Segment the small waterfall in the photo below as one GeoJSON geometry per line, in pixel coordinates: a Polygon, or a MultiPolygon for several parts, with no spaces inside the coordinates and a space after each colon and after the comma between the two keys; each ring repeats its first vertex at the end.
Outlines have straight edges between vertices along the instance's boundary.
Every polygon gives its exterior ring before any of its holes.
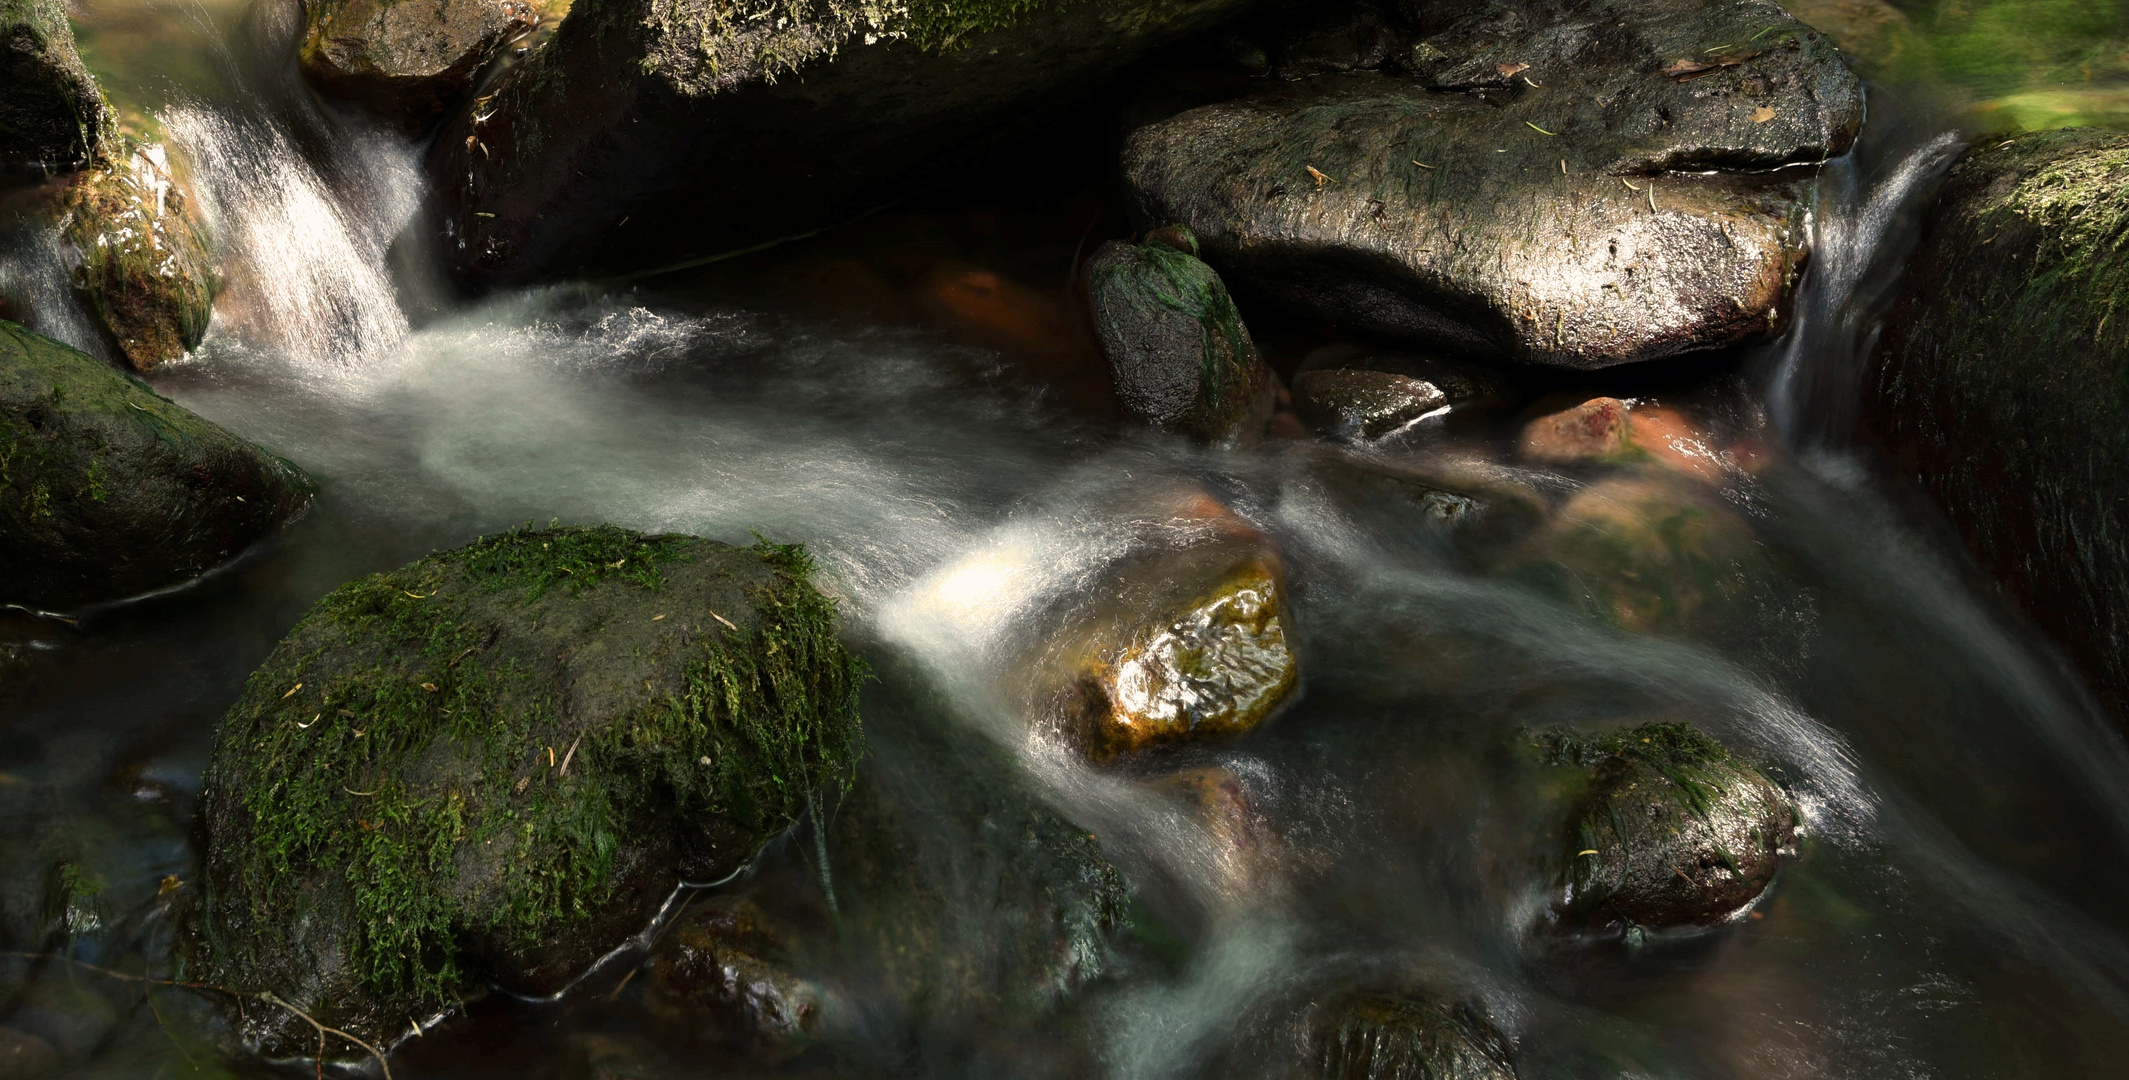
{"type": "Polygon", "coordinates": [[[217,324],[252,348],[265,347],[313,370],[347,370],[363,357],[397,345],[410,330],[386,263],[390,244],[415,213],[421,188],[413,148],[381,136],[354,136],[345,147],[347,160],[361,164],[338,188],[298,152],[287,133],[271,121],[202,108],[179,107],[161,117],[168,133],[193,162],[208,218],[218,235],[228,284],[217,308],[217,324]]]}
{"type": "Polygon", "coordinates": [[[1819,202],[1808,225],[1813,264],[1795,302],[1794,324],[1777,345],[1766,404],[1775,426],[1792,445],[1825,447],[1843,442],[1853,427],[1865,365],[1875,340],[1875,320],[1911,248],[1919,204],[1964,145],[1957,134],[1944,131],[1917,148],[1894,153],[1880,176],[1867,178],[1855,152],[1826,164],[1821,178],[1819,202]]]}

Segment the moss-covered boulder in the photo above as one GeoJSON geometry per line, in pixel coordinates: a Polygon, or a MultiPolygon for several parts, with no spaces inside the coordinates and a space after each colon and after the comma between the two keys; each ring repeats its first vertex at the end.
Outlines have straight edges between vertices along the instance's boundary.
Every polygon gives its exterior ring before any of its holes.
{"type": "Polygon", "coordinates": [[[531,31],[540,21],[536,5],[522,0],[314,0],[306,5],[306,28],[299,55],[304,75],[329,93],[349,98],[412,130],[427,125],[465,97],[482,67],[512,41],[531,31]]]}
{"type": "Polygon", "coordinates": [[[196,348],[206,335],[220,281],[209,230],[165,146],[154,144],[127,145],[125,153],[75,178],[61,198],[63,232],[78,259],[75,285],[86,306],[101,320],[121,354],[138,371],[147,372],[196,348]]]}
{"type": "Polygon", "coordinates": [[[1338,1000],[1318,1010],[1314,1020],[1314,1066],[1297,1073],[1328,1080],[1515,1080],[1512,1054],[1508,1041],[1477,1009],[1423,998],[1395,995],[1366,995],[1338,1000]]]}
{"type": "Polygon", "coordinates": [[[2116,715],[2129,715],[2129,322],[2120,312],[2129,291],[2129,252],[2120,241],[2129,220],[2129,134],[2063,130],[1973,149],[1951,170],[1931,211],[1901,298],[1887,317],[1866,412],[1902,472],[1913,477],[1946,512],[1976,558],[2043,629],[2064,647],[2116,715]]]}
{"type": "MultiPolygon", "coordinates": [[[[1112,241],[1097,251],[1084,269],[1098,336],[1118,397],[1129,416],[1162,430],[1221,445],[1253,441],[1261,436],[1274,406],[1274,377],[1259,356],[1226,289],[1215,272],[1190,251],[1158,241],[1136,246],[1112,241]]],[[[1194,248],[1186,233],[1179,242],[1194,248]]]]}
{"type": "Polygon", "coordinates": [[[1799,816],[1788,796],[1761,773],[1688,724],[1656,722],[1597,738],[1553,732],[1544,740],[1555,763],[1590,771],[1590,787],[1571,817],[1557,869],[1565,889],[1552,914],[1561,928],[1579,932],[1626,933],[1718,925],[1740,914],[1767,889],[1798,836],[1799,816]]]}
{"type": "Polygon", "coordinates": [[[1346,328],[1455,353],[1567,368],[1595,368],[1764,339],[1778,330],[1805,251],[1803,184],[1769,170],[1823,160],[1848,148],[1863,117],[1860,88],[1831,45],[1768,0],[1608,0],[1579,4],[1513,5],[1486,0],[1420,5],[1396,71],[1334,71],[1146,122],[1127,137],[1121,164],[1136,216],[1149,223],[1183,222],[1204,242],[1204,257],[1235,285],[1346,328]]]}
{"type": "Polygon", "coordinates": [[[307,509],[312,485],[295,467],[159,396],[142,382],[94,358],[10,323],[0,322],[0,566],[0,602],[54,610],[125,597],[184,582],[226,561],[307,509]]]}
{"type": "Polygon", "coordinates": [[[952,177],[1079,107],[1119,70],[1153,50],[1258,5],[1259,0],[922,0],[893,4],[848,0],[730,2],[718,0],[578,0],[550,42],[525,60],[491,98],[460,111],[434,144],[429,161],[448,267],[463,283],[492,285],[595,268],[640,268],[735,252],[851,219],[902,195],[952,177]]]}
{"type": "Polygon", "coordinates": [[[0,178],[8,172],[70,170],[85,166],[100,153],[114,126],[114,116],[94,78],[81,62],[63,0],[0,0],[0,178]]]}
{"type": "MultiPolygon", "coordinates": [[[[381,1044],[492,983],[523,993],[553,994],[640,928],[679,880],[725,877],[808,806],[846,781],[862,746],[855,700],[863,669],[835,638],[835,605],[812,585],[809,559],[796,547],[735,548],[699,539],[597,527],[515,531],[346,585],[320,601],[256,672],[217,730],[198,815],[205,837],[205,902],[194,923],[192,969],[218,985],[274,994],[329,1024],[381,1044]]],[[[268,1056],[314,1052],[315,1032],[286,1012],[253,1008],[231,1016],[244,1042],[268,1056]]]]}

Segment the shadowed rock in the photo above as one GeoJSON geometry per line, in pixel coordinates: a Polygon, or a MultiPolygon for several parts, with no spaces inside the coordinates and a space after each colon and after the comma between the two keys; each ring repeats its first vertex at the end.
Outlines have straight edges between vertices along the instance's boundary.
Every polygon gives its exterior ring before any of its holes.
{"type": "Polygon", "coordinates": [[[1324,1080],[1514,1080],[1515,1073],[1507,1039],[1472,1008],[1407,997],[1369,995],[1319,1010],[1315,1022],[1316,1067],[1308,1073],[1324,1080]]]}
{"type": "Polygon", "coordinates": [[[1137,246],[1111,242],[1097,251],[1085,270],[1098,335],[1118,397],[1131,417],[1164,431],[1218,444],[1256,441],[1270,415],[1274,397],[1273,377],[1257,352],[1222,282],[1214,271],[1187,251],[1163,242],[1137,246]]]}
{"type": "Polygon", "coordinates": [[[771,7],[710,0],[580,0],[549,42],[511,73],[493,98],[463,110],[439,137],[429,158],[449,268],[460,281],[482,287],[585,269],[633,269],[731,253],[842,222],[957,173],[1083,103],[1122,65],[1255,6],[1258,0],[1127,0],[1030,4],[1009,0],[917,0],[904,6],[825,0],[798,17],[753,18],[771,7]]]}
{"type": "Polygon", "coordinates": [[[1946,512],[1975,556],[2040,626],[2065,647],[2118,717],[2129,707],[2129,466],[2129,323],[2117,310],[2129,283],[2129,257],[2119,241],[2129,221],[2129,136],[2090,130],[2036,134],[1971,151],[1948,175],[1909,270],[1904,296],[1888,315],[1874,387],[1865,407],[1901,471],[1915,477],[1946,512]]]}
{"type": "MultiPolygon", "coordinates": [[[[716,879],[739,867],[813,801],[815,789],[846,782],[861,747],[855,699],[862,668],[835,639],[835,606],[813,588],[804,552],[766,544],[746,550],[684,536],[649,537],[606,526],[511,532],[352,583],[322,599],[249,680],[243,697],[220,722],[200,801],[206,892],[188,943],[193,967],[218,985],[276,995],[329,1024],[383,1045],[492,982],[523,994],[554,994],[641,928],[680,878],[716,879]]],[[[281,1009],[228,1010],[244,1044],[269,1058],[315,1053],[315,1032],[281,1009]]]]}
{"type": "Polygon", "coordinates": [[[1831,45],[1770,2],[1608,1],[1527,7],[1478,1],[1419,9],[1423,21],[1402,61],[1408,73],[1356,72],[1316,76],[1144,125],[1126,139],[1122,169],[1142,220],[1183,222],[1202,239],[1205,257],[1233,282],[1345,327],[1465,354],[1560,367],[1594,368],[1737,344],[1773,334],[1805,255],[1799,177],[1765,172],[1845,152],[1861,120],[1860,89],[1831,45]]]}
{"type": "Polygon", "coordinates": [[[113,117],[95,80],[80,60],[64,5],[60,0],[0,0],[0,173],[15,170],[70,170],[86,166],[101,150],[113,127],[113,117]]]}
{"type": "Polygon", "coordinates": [[[1595,739],[1554,734],[1553,752],[1557,761],[1593,770],[1591,788],[1572,818],[1561,870],[1567,892],[1554,911],[1563,926],[1573,929],[1661,929],[1716,925],[1738,914],[1765,891],[1796,838],[1799,817],[1787,796],[1760,773],[1687,724],[1650,724],[1595,739]]]}
{"type": "Polygon", "coordinates": [[[295,467],[159,396],[141,382],[98,360],[10,323],[0,322],[0,567],[0,602],[56,610],[131,596],[191,579],[228,560],[306,510],[313,487],[295,467]]]}

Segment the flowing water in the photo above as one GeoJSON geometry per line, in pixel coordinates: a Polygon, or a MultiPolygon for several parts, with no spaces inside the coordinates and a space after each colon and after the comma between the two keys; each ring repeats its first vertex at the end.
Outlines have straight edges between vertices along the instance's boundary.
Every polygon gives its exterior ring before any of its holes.
{"type": "MultiPolygon", "coordinates": [[[[1508,539],[1447,536],[1430,506],[1355,495],[1347,480],[1387,464],[1453,465],[1557,500],[1601,480],[1514,468],[1500,423],[1428,431],[1400,448],[1348,452],[1291,443],[1220,453],[1122,433],[1040,347],[868,314],[860,290],[730,289],[732,277],[555,286],[447,305],[398,239],[418,212],[417,148],[312,104],[265,56],[286,55],[287,17],[152,3],[104,19],[217,28],[164,62],[192,75],[139,93],[196,166],[231,275],[207,345],[154,379],[159,391],[297,462],[323,482],[317,509],[278,539],[192,587],[67,622],[0,622],[0,858],[9,877],[0,906],[42,903],[36,861],[61,844],[107,886],[76,958],[110,963],[164,937],[157,891],[194,874],[189,819],[213,724],[247,674],[314,599],[346,580],[530,520],[603,521],[745,543],[753,533],[807,543],[881,678],[867,693],[871,777],[921,786],[928,742],[980,747],[1032,797],[1094,834],[1135,890],[1133,927],[1159,927],[1164,944],[1131,946],[1035,1037],[1000,1039],[850,969],[812,972],[848,1005],[818,1053],[781,1067],[789,1075],[1274,1075],[1255,1047],[1298,1005],[1355,986],[1420,985],[1479,1003],[1515,1044],[1523,1077],[1988,1077],[2129,1075],[2120,1048],[2129,1028],[2129,751],[2053,654],[1991,596],[1923,505],[1849,440],[1861,361],[1923,197],[1957,140],[1880,102],[1863,149],[1825,167],[1813,226],[1817,255],[1789,335],[1760,354],[1642,377],[1630,392],[1685,412],[1724,449],[1716,468],[1631,481],[1713,500],[1750,526],[1770,568],[1736,622],[1622,631],[1536,585],[1508,539]],[[1533,931],[1551,895],[1529,860],[1560,828],[1510,748],[1550,724],[1599,729],[1656,718],[1687,718],[1768,766],[1804,809],[1806,844],[1752,914],[1714,934],[1622,952],[1561,950],[1533,931]],[[1304,690],[1264,729],[1132,770],[1092,769],[1032,733],[1029,680],[1076,607],[1100,606],[1119,566],[1197,549],[1209,527],[1191,505],[1207,493],[1248,521],[1284,558],[1304,690]],[[1248,844],[1163,794],[1154,771],[1219,768],[1250,813],[1248,844]]],[[[590,1076],[586,1045],[639,1044],[675,1076],[777,1075],[647,1019],[615,969],[555,1003],[490,998],[402,1047],[397,1077],[590,1076]]],[[[44,1039],[80,1078],[219,1075],[163,1022],[175,990],[147,995],[75,964],[15,959],[0,987],[0,1028],[44,1039]]],[[[1083,226],[1049,203],[975,212],[948,199],[848,239],[914,278],[1025,257],[1022,292],[1054,306],[1083,226]]],[[[951,821],[923,819],[943,840],[938,887],[984,942],[983,865],[951,821]]],[[[29,236],[0,254],[0,272],[46,281],[59,257],[49,238],[29,236]]],[[[35,307],[43,331],[93,348],[80,316],[55,300],[35,307]]],[[[827,865],[817,886],[840,911],[864,907],[827,865]]],[[[1305,351],[1306,333],[1271,331],[1268,350],[1305,351]]],[[[764,860],[810,867],[796,837],[764,860]]]]}

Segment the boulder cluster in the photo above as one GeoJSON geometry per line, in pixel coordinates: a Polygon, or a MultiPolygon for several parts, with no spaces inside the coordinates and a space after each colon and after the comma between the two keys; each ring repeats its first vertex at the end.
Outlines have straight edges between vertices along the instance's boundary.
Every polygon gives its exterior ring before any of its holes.
{"type": "MultiPolygon", "coordinates": [[[[1092,371],[1136,438],[1291,450],[1317,496],[1354,514],[1424,523],[1409,540],[1478,575],[1550,599],[1595,629],[1780,650],[1800,591],[1733,494],[1776,453],[1763,423],[1724,423],[1602,381],[1653,363],[1713,370],[1784,331],[1810,259],[1815,170],[1850,149],[1864,120],[1864,90],[1831,40],[1772,0],[1355,0],[1307,6],[1242,0],[577,0],[564,17],[533,0],[311,0],[294,61],[316,94],[426,141],[429,242],[464,290],[702,265],[859,220],[1087,110],[1106,110],[1118,222],[1073,260],[1069,300],[1045,308],[987,270],[935,266],[912,301],[1092,371]],[[1478,418],[1514,432],[1491,456],[1403,452],[1478,418]],[[1280,365],[1244,313],[1332,340],[1280,365]]],[[[944,737],[905,684],[874,690],[804,549],[587,526],[516,529],[346,584],[318,601],[256,671],[217,728],[199,809],[202,880],[172,903],[185,978],[218,988],[230,1044],[256,1057],[364,1063],[491,990],[537,999],[565,994],[615,956],[639,966],[648,1014],[772,1065],[871,1024],[1051,1038],[1088,987],[1158,952],[1158,926],[1097,836],[1064,816],[997,750],[944,737]],[[826,973],[856,971],[909,1016],[859,1015],[826,973]]],[[[0,165],[72,252],[73,290],[119,367],[0,320],[0,605],[64,614],[181,585],[228,563],[304,512],[315,488],[298,468],[158,396],[138,375],[186,357],[207,335],[221,279],[216,236],[177,149],[119,124],[53,0],[0,0],[0,165]]],[[[2125,382],[2129,137],[2073,131],[1981,145],[1951,170],[1871,370],[1870,428],[2118,708],[2129,696],[2125,382]]],[[[1293,888],[1308,872],[1235,771],[1198,753],[1264,730],[1302,690],[1309,656],[1280,546],[1242,507],[1194,486],[1134,504],[1179,540],[1133,549],[1055,611],[1040,654],[1019,667],[1030,744],[1202,831],[1229,893],[1293,888]]],[[[1528,932],[1552,949],[1589,950],[1717,933],[1753,911],[1798,849],[1805,818],[1775,776],[1684,717],[1638,716],[1605,731],[1543,730],[1502,749],[1543,779],[1557,813],[1527,877],[1544,896],[1528,932]]],[[[1295,1000],[1274,1041],[1294,1076],[1514,1077],[1517,1046],[1471,986],[1396,981],[1295,1000]]],[[[580,1045],[590,1074],[647,1075],[618,1041],[580,1045]]],[[[60,873],[57,911],[93,914],[93,891],[60,873]]]]}

